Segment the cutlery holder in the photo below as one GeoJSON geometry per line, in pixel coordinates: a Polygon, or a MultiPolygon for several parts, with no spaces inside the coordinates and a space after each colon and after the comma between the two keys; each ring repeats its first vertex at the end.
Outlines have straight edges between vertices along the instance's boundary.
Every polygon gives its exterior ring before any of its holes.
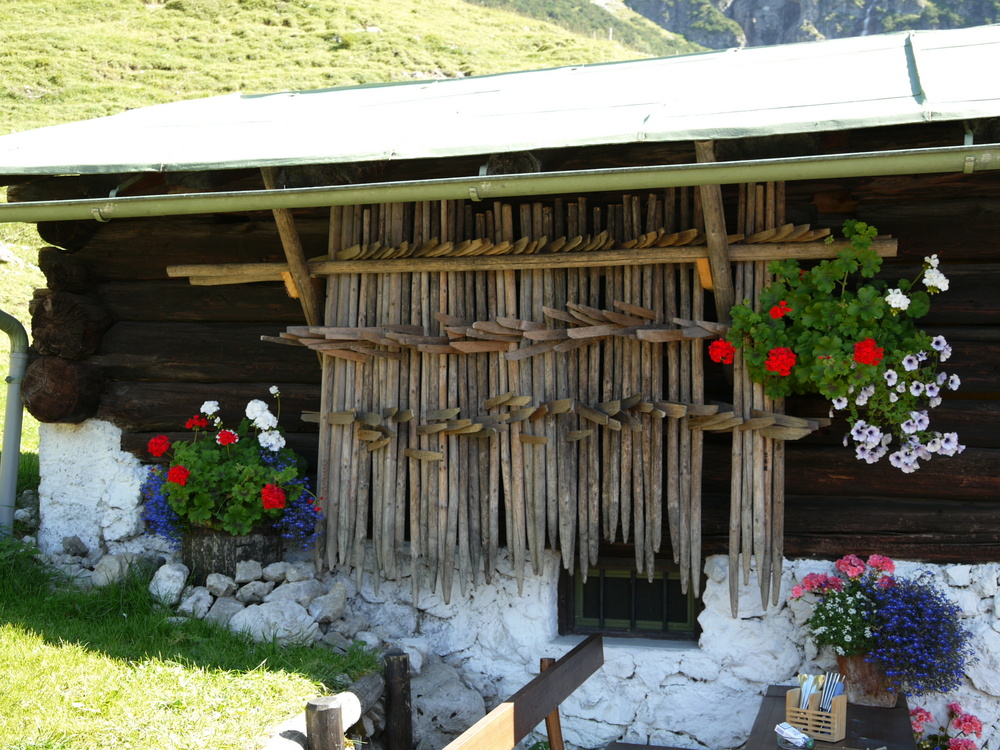
{"type": "Polygon", "coordinates": [[[841,695],[834,698],[829,712],[819,710],[820,694],[816,693],[810,696],[809,709],[799,709],[799,703],[801,690],[797,688],[789,691],[786,695],[786,722],[797,728],[819,741],[838,742],[846,736],[846,695],[841,695]]]}

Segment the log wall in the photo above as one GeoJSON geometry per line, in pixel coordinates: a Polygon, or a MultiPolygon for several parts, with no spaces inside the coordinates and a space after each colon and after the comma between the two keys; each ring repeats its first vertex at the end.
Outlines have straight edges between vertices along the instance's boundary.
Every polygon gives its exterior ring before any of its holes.
{"type": "MultiPolygon", "coordinates": [[[[932,414],[936,430],[957,430],[967,450],[959,457],[935,459],[908,477],[884,463],[869,467],[841,446],[843,422],[787,446],[785,542],[786,555],[836,556],[850,551],[938,561],[975,562],[1000,559],[1000,301],[1000,174],[913,176],[789,183],[787,189],[788,221],[838,229],[845,218],[858,217],[898,240],[898,257],[885,263],[883,277],[912,276],[927,254],[937,253],[952,289],[934,298],[926,330],[946,335],[955,351],[946,368],[959,374],[964,385],[932,414]]],[[[284,254],[270,214],[116,221],[98,225],[41,226],[42,236],[64,248],[42,248],[39,261],[50,288],[36,297],[38,351],[99,368],[103,378],[99,399],[88,409],[63,410],[56,419],[100,417],[125,429],[124,447],[141,453],[150,434],[177,431],[206,398],[221,401],[224,419],[237,419],[247,400],[263,396],[272,383],[283,391],[282,422],[293,445],[315,457],[316,427],[298,419],[302,411],[318,409],[320,372],[314,352],[260,342],[259,335],[272,335],[302,320],[301,308],[278,281],[210,288],[167,277],[166,266],[192,263],[281,262],[284,254]],[[59,314],[78,327],[80,340],[100,339],[92,353],[59,342],[59,314]],[[49,291],[73,295],[51,300],[49,291]]],[[[705,441],[705,552],[723,551],[728,513],[729,437],[720,434],[705,441]]],[[[327,253],[328,211],[297,213],[296,222],[308,258],[327,253]]],[[[787,412],[801,416],[827,416],[827,406],[815,398],[788,399],[787,412]]],[[[732,393],[721,372],[708,373],[708,395],[729,402],[732,393]]],[[[724,188],[730,232],[736,229],[736,193],[724,188]]],[[[879,143],[886,131],[852,135],[851,146],[879,143]]],[[[571,161],[577,167],[588,163],[586,150],[574,152],[571,161]]],[[[642,162],[634,148],[617,156],[642,162]]],[[[78,380],[93,388],[92,370],[78,380]]],[[[594,153],[589,163],[596,166],[606,157],[594,153]]],[[[38,199],[39,188],[21,193],[38,199]]]]}

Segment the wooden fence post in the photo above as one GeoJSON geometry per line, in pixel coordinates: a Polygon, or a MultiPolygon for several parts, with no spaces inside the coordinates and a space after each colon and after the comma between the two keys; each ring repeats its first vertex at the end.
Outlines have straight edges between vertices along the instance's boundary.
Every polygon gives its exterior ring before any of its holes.
{"type": "Polygon", "coordinates": [[[307,703],[305,715],[307,740],[307,750],[345,750],[345,731],[358,722],[375,704],[384,692],[385,680],[381,674],[371,673],[360,678],[345,691],[335,695],[319,697],[311,700],[307,703]]]}
{"type": "Polygon", "coordinates": [[[384,657],[386,688],[386,739],[388,750],[412,750],[413,742],[409,656],[399,649],[392,649],[384,657]]]}

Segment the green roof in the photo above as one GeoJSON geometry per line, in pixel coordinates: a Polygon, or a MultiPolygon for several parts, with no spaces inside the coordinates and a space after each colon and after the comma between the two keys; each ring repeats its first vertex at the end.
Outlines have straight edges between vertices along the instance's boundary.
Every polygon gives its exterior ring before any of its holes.
{"type": "Polygon", "coordinates": [[[190,170],[445,157],[591,145],[737,138],[947,120],[967,120],[1000,116],[1000,78],[989,73],[1000,59],[1000,24],[959,30],[908,32],[768,47],[736,49],[665,58],[451,79],[248,96],[239,94],[141,108],[108,117],[0,136],[0,174],[83,174],[190,170]]]}

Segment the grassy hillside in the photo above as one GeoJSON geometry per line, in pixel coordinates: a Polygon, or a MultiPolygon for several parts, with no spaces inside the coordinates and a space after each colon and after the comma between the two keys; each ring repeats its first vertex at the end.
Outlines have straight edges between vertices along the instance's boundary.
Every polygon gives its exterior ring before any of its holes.
{"type": "MultiPolygon", "coordinates": [[[[427,78],[464,76],[696,51],[695,47],[655,26],[618,3],[614,13],[583,0],[489,2],[494,8],[463,0],[163,0],[18,0],[0,3],[0,135],[55,124],[97,117],[143,106],[235,92],[258,93],[427,78]]],[[[29,326],[28,305],[33,289],[45,284],[34,263],[40,241],[32,226],[0,224],[0,244],[9,262],[0,261],[0,307],[29,326]]],[[[37,446],[37,425],[26,416],[22,447],[28,451],[37,446]]],[[[6,376],[9,366],[7,337],[0,334],[0,375],[6,376]]],[[[4,407],[5,389],[0,387],[0,416],[4,407]]]]}

